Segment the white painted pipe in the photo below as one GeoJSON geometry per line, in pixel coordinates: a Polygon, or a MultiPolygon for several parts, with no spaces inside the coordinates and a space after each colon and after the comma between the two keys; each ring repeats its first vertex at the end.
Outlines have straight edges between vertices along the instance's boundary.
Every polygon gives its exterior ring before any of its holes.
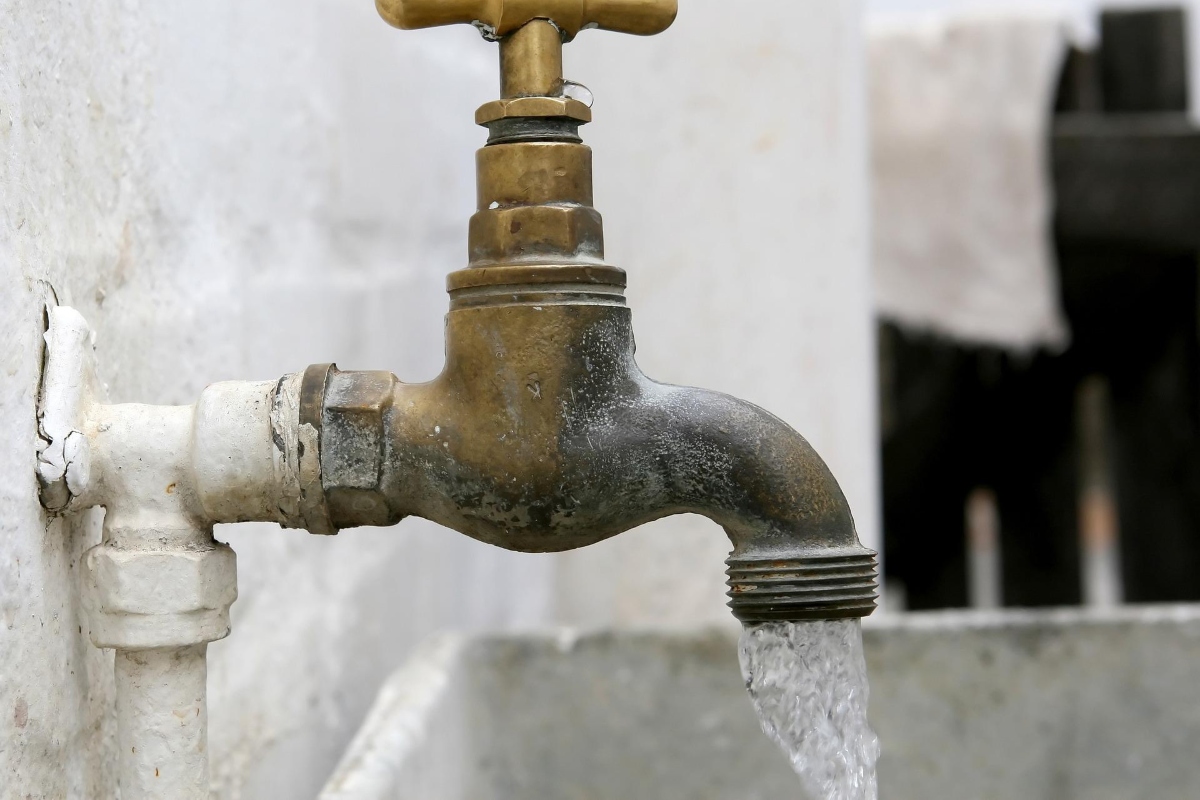
{"type": "Polygon", "coordinates": [[[115,661],[116,694],[119,752],[119,781],[123,800],[138,798],[161,798],[173,800],[209,800],[209,773],[207,737],[206,668],[206,643],[188,647],[147,650],[118,650],[115,661]]]}
{"type": "Polygon", "coordinates": [[[299,438],[299,393],[302,376],[296,373],[276,382],[225,382],[207,386],[196,405],[191,437],[189,466],[203,517],[213,522],[274,521],[286,527],[305,527],[301,509],[299,438]]]}
{"type": "Polygon", "coordinates": [[[83,566],[83,602],[93,645],[114,649],[121,800],[198,800],[209,796],[206,691],[206,646],[230,633],[229,610],[237,595],[234,551],[213,538],[214,522],[273,521],[289,527],[307,527],[300,485],[319,475],[315,446],[302,459],[300,443],[314,433],[299,426],[299,374],[267,383],[220,383],[206,388],[196,406],[105,405],[94,368],[90,329],[77,311],[61,307],[49,310],[46,369],[39,409],[40,445],[36,469],[44,507],[51,513],[69,513],[95,506],[105,506],[104,542],[86,553],[83,566]]]}

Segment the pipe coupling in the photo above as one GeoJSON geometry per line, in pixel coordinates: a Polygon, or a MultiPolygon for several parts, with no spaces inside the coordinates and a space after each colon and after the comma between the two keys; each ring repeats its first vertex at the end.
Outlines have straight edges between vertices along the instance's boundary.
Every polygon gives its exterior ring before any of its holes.
{"type": "Polygon", "coordinates": [[[83,601],[91,640],[96,647],[132,650],[188,646],[222,639],[230,633],[229,609],[237,596],[235,552],[228,546],[192,531],[161,531],[163,541],[186,538],[188,545],[150,549],[122,547],[109,542],[89,550],[85,556],[83,601]]]}

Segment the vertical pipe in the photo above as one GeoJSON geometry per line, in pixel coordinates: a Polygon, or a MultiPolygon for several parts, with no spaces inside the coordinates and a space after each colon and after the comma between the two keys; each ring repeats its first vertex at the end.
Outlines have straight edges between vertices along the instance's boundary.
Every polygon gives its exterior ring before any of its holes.
{"type": "Polygon", "coordinates": [[[206,667],[206,643],[187,647],[144,650],[118,650],[115,659],[117,721],[118,725],[120,797],[124,800],[147,800],[154,798],[177,800],[209,800],[209,772],[207,748],[206,667]]]}
{"type": "Polygon", "coordinates": [[[534,96],[558,96],[562,94],[563,77],[562,36],[558,28],[548,20],[534,19],[500,41],[501,92],[503,99],[534,96]]]}
{"type": "Polygon", "coordinates": [[[1091,607],[1109,607],[1123,603],[1118,509],[1112,459],[1112,431],[1110,389],[1107,380],[1099,376],[1091,376],[1079,386],[1076,399],[1076,416],[1080,482],[1078,502],[1079,528],[1084,604],[1091,607]]]}
{"type": "Polygon", "coordinates": [[[1000,529],[998,506],[994,492],[985,488],[975,488],[968,497],[965,509],[965,518],[967,530],[968,570],[969,593],[971,606],[978,609],[994,609],[1002,606],[1002,563],[999,541],[1000,529]]]}

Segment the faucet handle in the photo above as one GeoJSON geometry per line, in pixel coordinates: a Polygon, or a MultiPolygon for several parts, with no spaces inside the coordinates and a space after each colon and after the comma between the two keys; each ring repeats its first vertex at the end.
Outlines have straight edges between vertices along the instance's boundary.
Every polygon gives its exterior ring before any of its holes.
{"type": "Polygon", "coordinates": [[[582,30],[592,28],[641,35],[654,35],[667,29],[675,20],[679,0],[376,0],[377,11],[389,24],[402,29],[417,29],[455,24],[474,24],[488,39],[500,41],[502,98],[509,99],[536,97],[560,97],[563,93],[562,46],[582,30]]]}
{"type": "Polygon", "coordinates": [[[377,10],[384,20],[398,28],[409,30],[456,24],[473,24],[480,28],[488,38],[501,38],[512,33],[535,19],[551,20],[568,41],[582,30],[592,28],[637,35],[653,35],[666,31],[677,15],[678,0],[376,0],[377,10]]]}

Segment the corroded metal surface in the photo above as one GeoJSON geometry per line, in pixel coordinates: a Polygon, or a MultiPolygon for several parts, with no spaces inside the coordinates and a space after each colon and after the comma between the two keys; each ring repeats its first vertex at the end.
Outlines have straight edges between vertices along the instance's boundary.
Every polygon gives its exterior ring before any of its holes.
{"type": "MultiPolygon", "coordinates": [[[[332,526],[391,525],[409,515],[423,517],[499,547],[526,552],[552,552],[584,547],[655,519],[679,513],[701,513],[725,527],[734,545],[729,562],[731,608],[743,622],[865,616],[875,607],[874,554],[860,545],[848,505],[834,477],[805,440],[785,423],[754,405],[717,393],[656,383],[644,375],[635,362],[631,315],[624,298],[625,272],[604,263],[603,221],[592,205],[592,151],[550,123],[570,115],[561,99],[543,97],[486,106],[479,118],[492,129],[492,141],[477,156],[478,210],[470,222],[468,267],[450,275],[446,369],[430,384],[404,385],[387,373],[311,369],[305,376],[300,419],[320,428],[320,473],[332,526]],[[524,120],[526,127],[508,127],[505,143],[496,144],[496,121],[524,120]],[[523,107],[529,117],[496,116],[523,107]]],[[[561,54],[540,20],[501,41],[507,95],[518,84],[551,92],[561,85],[561,54]],[[550,52],[539,66],[524,63],[550,52]]]]}

